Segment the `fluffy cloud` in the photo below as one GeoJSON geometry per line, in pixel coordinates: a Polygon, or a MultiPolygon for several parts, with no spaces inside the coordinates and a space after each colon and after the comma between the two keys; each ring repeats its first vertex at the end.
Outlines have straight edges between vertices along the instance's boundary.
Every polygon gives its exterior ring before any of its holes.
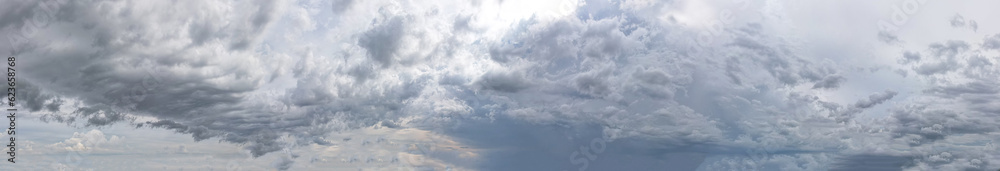
{"type": "Polygon", "coordinates": [[[83,133],[74,133],[72,137],[61,142],[52,145],[54,146],[69,151],[93,151],[97,148],[109,146],[121,145],[125,141],[123,137],[113,136],[107,137],[101,131],[97,130],[93,130],[83,133]]]}

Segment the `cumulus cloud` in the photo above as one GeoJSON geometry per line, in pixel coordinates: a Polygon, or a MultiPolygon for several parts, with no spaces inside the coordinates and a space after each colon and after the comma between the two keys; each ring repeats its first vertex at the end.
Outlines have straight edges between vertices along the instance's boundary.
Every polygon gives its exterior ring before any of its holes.
{"type": "MultiPolygon", "coordinates": [[[[109,137],[105,135],[102,131],[96,130],[91,130],[87,132],[74,132],[70,138],[58,143],[52,144],[55,148],[60,148],[67,151],[86,151],[105,150],[109,147],[115,147],[123,145],[124,141],[125,141],[124,137],[120,137],[115,135],[109,137]]],[[[120,150],[119,148],[114,150],[120,150]]]]}
{"type": "Polygon", "coordinates": [[[929,45],[929,49],[932,54],[939,58],[953,58],[961,53],[969,50],[969,44],[963,41],[955,40],[951,40],[946,42],[940,43],[933,43],[929,45]]]}
{"type": "MultiPolygon", "coordinates": [[[[267,68],[259,55],[255,55],[250,48],[256,47],[261,36],[280,11],[281,5],[251,2],[238,3],[216,2],[196,2],[171,4],[112,2],[91,2],[73,1],[55,4],[58,14],[48,27],[38,28],[39,35],[66,35],[59,40],[67,44],[51,44],[52,38],[40,37],[24,43],[33,49],[16,54],[20,56],[38,56],[20,61],[20,67],[59,68],[26,73],[23,78],[29,90],[37,88],[38,100],[26,104],[32,106],[45,104],[57,108],[61,98],[84,104],[77,108],[67,111],[86,120],[79,120],[87,126],[98,126],[131,121],[134,116],[152,116],[170,123],[186,123],[202,118],[224,115],[228,112],[235,112],[229,105],[238,105],[246,92],[252,91],[262,83],[264,73],[249,68],[267,68]],[[154,9],[168,9],[185,15],[161,13],[154,9]],[[161,22],[149,22],[146,17],[163,17],[161,22]],[[232,8],[253,9],[248,11],[228,12],[232,8]],[[68,32],[56,32],[61,29],[73,30],[68,32]],[[102,18],[97,16],[113,16],[117,18],[102,18]],[[104,8],[92,7],[104,3],[104,8]],[[217,115],[205,115],[206,111],[217,115]]],[[[208,136],[225,134],[207,130],[203,127],[196,127],[186,132],[197,133],[196,140],[208,136]]],[[[57,121],[76,121],[59,113],[49,113],[44,117],[57,121]]]]}
{"type": "Polygon", "coordinates": [[[366,49],[370,58],[384,66],[391,65],[398,57],[396,51],[400,48],[402,39],[405,35],[406,27],[404,24],[408,21],[406,16],[393,16],[379,25],[375,26],[370,30],[364,33],[358,41],[358,44],[366,49]]]}
{"type": "MultiPolygon", "coordinates": [[[[195,140],[217,139],[241,145],[256,157],[287,148],[290,144],[275,140],[288,135],[302,139],[291,144],[311,144],[330,131],[359,128],[378,124],[425,127],[437,122],[455,124],[459,121],[503,117],[529,124],[603,125],[611,139],[634,139],[629,141],[663,143],[666,149],[707,143],[726,146],[727,127],[740,127],[752,132],[757,126],[739,122],[737,118],[750,118],[734,112],[749,108],[760,114],[772,110],[757,105],[761,97],[774,94],[742,95],[738,94],[809,83],[832,89],[843,79],[830,68],[813,66],[812,62],[797,57],[780,38],[764,35],[767,30],[744,33],[728,41],[729,46],[709,47],[723,54],[715,55],[702,51],[689,51],[685,44],[697,37],[676,35],[663,28],[674,28],[683,32],[697,31],[638,15],[646,12],[617,9],[613,14],[590,10],[587,17],[569,16],[554,19],[530,18],[516,22],[498,39],[458,37],[436,26],[460,24],[470,28],[480,27],[479,18],[461,22],[440,21],[427,19],[440,17],[454,19],[467,14],[444,13],[436,9],[398,9],[406,7],[375,2],[367,3],[349,1],[334,5],[338,14],[351,15],[353,6],[379,6],[376,14],[365,21],[340,21],[359,23],[359,28],[341,27],[345,36],[333,40],[346,44],[332,51],[284,47],[260,43],[284,27],[271,25],[286,17],[282,12],[287,8],[301,8],[286,2],[261,3],[247,2],[194,2],[171,4],[141,4],[109,1],[111,9],[99,10],[92,3],[74,2],[61,6],[62,11],[77,13],[61,19],[68,21],[40,31],[54,35],[57,27],[79,32],[65,37],[67,41],[96,40],[86,46],[60,46],[44,44],[47,39],[32,40],[35,49],[21,54],[44,56],[25,61],[26,67],[46,65],[71,69],[34,72],[26,76],[30,83],[58,79],[39,87],[41,93],[53,94],[82,103],[73,115],[53,113],[45,115],[55,121],[73,122],[72,116],[87,118],[83,125],[99,126],[128,121],[139,127],[162,128],[193,136],[195,140]],[[766,72],[762,79],[740,81],[738,85],[758,85],[757,90],[726,88],[717,80],[702,80],[703,76],[724,74],[712,71],[726,56],[745,56],[748,65],[728,73],[743,76],[766,72]],[[275,77],[266,72],[290,69],[292,82],[274,82],[275,77]],[[181,15],[157,13],[153,7],[189,11],[181,15]],[[162,16],[163,22],[144,22],[141,17],[162,16]],[[136,121],[131,117],[152,117],[153,121],[136,121]],[[264,87],[273,86],[291,87],[272,91],[264,87]],[[720,102],[730,103],[724,106],[711,106],[720,102]],[[455,61],[459,63],[440,63],[434,61],[455,61]]],[[[292,163],[286,160],[275,163],[275,168],[288,169],[292,163]]],[[[581,9],[598,8],[595,3],[581,9]]],[[[303,14],[296,13],[290,18],[297,19],[303,14]]]]}
{"type": "MultiPolygon", "coordinates": [[[[915,68],[922,78],[928,78],[932,80],[921,92],[924,97],[905,105],[901,105],[891,110],[891,119],[886,122],[891,133],[890,138],[912,150],[902,150],[890,152],[908,158],[902,168],[913,169],[977,170],[995,168],[996,163],[988,162],[997,157],[997,153],[980,151],[978,149],[991,148],[988,144],[979,143],[963,144],[957,142],[967,142],[986,141],[996,137],[992,135],[1000,129],[989,123],[998,122],[992,115],[998,111],[995,106],[999,98],[996,87],[997,81],[990,76],[999,72],[991,66],[997,61],[982,56],[981,52],[989,50],[989,46],[976,47],[962,41],[949,40],[938,43],[931,43],[929,51],[934,55],[931,63],[919,64],[915,68]],[[946,146],[951,150],[931,150],[933,146],[946,146]],[[962,81],[946,81],[937,79],[947,77],[962,81]]],[[[983,44],[989,44],[990,39],[984,39],[983,44]]]]}
{"type": "MultiPolygon", "coordinates": [[[[308,148],[355,154],[369,151],[347,149],[357,142],[364,147],[392,144],[379,138],[358,141],[362,136],[340,136],[339,132],[377,128],[427,131],[461,140],[462,147],[487,150],[456,150],[419,156],[430,157],[429,168],[462,168],[488,170],[539,169],[650,170],[668,163],[711,170],[777,167],[788,170],[911,168],[956,169],[996,166],[988,161],[998,155],[985,152],[962,154],[927,149],[944,145],[963,151],[973,148],[959,143],[989,139],[998,129],[989,116],[999,111],[995,62],[986,51],[998,49],[997,35],[983,40],[946,40],[886,57],[896,73],[916,72],[915,80],[929,80],[919,91],[887,90],[873,93],[856,87],[874,84],[850,70],[851,64],[815,51],[839,51],[834,47],[805,47],[786,24],[793,21],[781,3],[736,3],[680,1],[591,1],[570,3],[562,13],[530,8],[510,8],[521,1],[475,2],[412,2],[339,0],[331,2],[251,1],[187,1],[183,2],[75,1],[59,3],[48,26],[37,28],[34,37],[5,50],[24,57],[18,66],[33,69],[20,77],[26,95],[21,104],[45,120],[92,127],[119,124],[170,130],[191,136],[195,141],[212,140],[238,144],[253,157],[284,152],[270,167],[288,171],[326,158],[301,159],[295,149],[308,148]],[[598,157],[573,158],[573,153],[590,152],[594,141],[605,143],[598,157]],[[888,119],[865,121],[862,115],[886,115],[888,119]],[[855,163],[875,160],[887,165],[867,166],[855,163]],[[899,145],[880,149],[877,144],[899,145]]],[[[348,162],[398,162],[413,153],[389,150],[374,150],[392,159],[341,157],[348,162]]],[[[21,28],[36,13],[5,13],[0,19],[0,28],[21,28]]],[[[881,32],[871,40],[905,44],[903,35],[881,32]]],[[[979,28],[976,22],[957,16],[950,21],[951,26],[979,28]]],[[[88,137],[99,133],[80,134],[79,142],[109,142],[118,140],[88,137]]],[[[37,4],[19,1],[10,5],[33,10],[37,4]]],[[[556,8],[565,5],[540,3],[536,6],[556,8]]],[[[882,72],[874,69],[863,74],[882,72]]]]}

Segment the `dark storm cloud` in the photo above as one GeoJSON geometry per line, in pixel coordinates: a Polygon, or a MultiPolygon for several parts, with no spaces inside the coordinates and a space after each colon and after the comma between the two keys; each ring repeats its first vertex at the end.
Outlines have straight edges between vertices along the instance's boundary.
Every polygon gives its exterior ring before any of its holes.
{"type": "Polygon", "coordinates": [[[39,12],[45,12],[40,5],[42,3],[36,3],[32,1],[5,1],[3,7],[0,7],[1,12],[0,13],[0,29],[11,29],[16,31],[20,31],[26,24],[31,24],[29,22],[31,17],[38,15],[46,15],[39,12]]]}
{"type": "Polygon", "coordinates": [[[44,109],[55,112],[59,112],[59,108],[63,102],[59,99],[50,94],[43,93],[41,89],[30,82],[21,82],[17,84],[23,88],[18,89],[21,98],[15,100],[23,101],[27,108],[31,111],[38,111],[44,109]]]}
{"type": "MultiPolygon", "coordinates": [[[[39,37],[25,43],[37,45],[37,51],[25,52],[22,56],[36,56],[19,61],[19,66],[36,69],[23,75],[21,85],[26,86],[25,103],[31,110],[38,111],[44,106],[53,113],[44,114],[43,119],[71,123],[79,120],[83,126],[100,126],[134,121],[132,114],[153,117],[161,120],[147,125],[170,129],[193,136],[197,140],[220,136],[251,136],[257,133],[252,129],[228,129],[228,124],[254,123],[254,119],[234,118],[230,120],[216,120],[210,118],[227,117],[246,111],[244,93],[254,91],[262,77],[250,69],[259,67],[253,62],[258,59],[241,51],[251,48],[279,12],[276,3],[252,3],[234,4],[254,9],[244,15],[216,15],[214,7],[221,4],[196,2],[169,4],[134,4],[123,2],[106,2],[120,5],[124,8],[97,8],[98,3],[72,1],[57,6],[60,20],[51,20],[48,27],[38,29],[41,35],[58,35],[64,37],[60,41],[75,42],[74,46],[63,48],[51,46],[50,39],[39,37]],[[66,111],[58,111],[65,98],[81,102],[84,106],[66,111]],[[198,123],[194,120],[207,119],[221,122],[214,124],[198,123]],[[165,14],[157,13],[154,9],[171,10],[177,13],[165,14]],[[162,17],[163,21],[149,22],[143,18],[162,17]],[[229,25],[219,26],[221,20],[230,20],[229,25]]],[[[247,141],[234,141],[242,138],[225,138],[230,142],[251,144],[248,148],[271,146],[263,143],[247,141]]],[[[251,150],[258,156],[277,149],[267,147],[251,150]]],[[[18,24],[15,20],[3,24],[18,24]]],[[[268,121],[258,120],[261,124],[268,121]]]]}
{"type": "Polygon", "coordinates": [[[129,116],[122,112],[116,111],[110,108],[105,107],[103,108],[99,108],[83,107],[85,108],[80,108],[73,112],[73,114],[76,114],[85,118],[87,118],[86,122],[86,126],[102,126],[124,121],[130,121],[135,120],[129,116]]]}

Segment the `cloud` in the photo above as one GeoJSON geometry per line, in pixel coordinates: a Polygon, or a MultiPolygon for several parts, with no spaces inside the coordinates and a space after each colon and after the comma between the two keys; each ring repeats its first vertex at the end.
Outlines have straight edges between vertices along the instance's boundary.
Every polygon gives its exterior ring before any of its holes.
{"type": "Polygon", "coordinates": [[[830,116],[832,116],[839,122],[847,122],[853,119],[855,115],[861,113],[866,109],[871,108],[875,106],[883,103],[895,97],[899,92],[888,90],[886,90],[882,92],[877,92],[869,95],[867,99],[861,99],[856,102],[852,105],[842,108],[839,104],[833,103],[822,103],[824,107],[834,112],[830,116]]]}
{"type": "Polygon", "coordinates": [[[333,1],[331,10],[332,9],[335,13],[339,14],[342,13],[347,10],[349,10],[354,3],[355,3],[354,0],[335,0],[337,1],[333,1]]]}
{"type": "Polygon", "coordinates": [[[880,31],[877,35],[879,40],[887,44],[891,44],[899,41],[899,40],[898,36],[892,33],[884,31],[880,31]]]}
{"type": "Polygon", "coordinates": [[[846,80],[844,77],[837,75],[832,75],[826,77],[821,81],[815,84],[812,88],[815,89],[821,88],[824,89],[831,89],[838,88],[842,82],[846,80]]]}
{"type": "MultiPolygon", "coordinates": [[[[736,146],[725,142],[734,132],[757,132],[760,126],[741,122],[737,111],[770,111],[772,106],[755,103],[780,94],[780,87],[809,83],[831,88],[840,82],[832,68],[811,66],[813,62],[796,57],[779,37],[768,37],[769,30],[761,29],[753,35],[741,35],[729,40],[731,46],[705,47],[730,56],[746,56],[747,64],[730,73],[739,76],[765,74],[760,78],[746,79],[735,86],[716,80],[702,80],[699,74],[720,76],[725,73],[714,71],[722,57],[687,50],[694,35],[671,40],[670,29],[693,33],[698,31],[662,22],[656,18],[632,17],[644,12],[615,9],[606,14],[593,11],[595,18],[570,16],[553,19],[530,18],[514,23],[495,40],[484,37],[464,38],[451,33],[454,29],[437,29],[439,25],[454,28],[452,19],[471,15],[440,12],[432,8],[399,10],[404,6],[371,2],[352,2],[353,7],[379,6],[377,14],[359,21],[345,20],[333,39],[342,45],[332,49],[287,47],[271,37],[273,33],[293,29],[273,24],[302,17],[300,12],[285,16],[285,10],[296,11],[301,7],[284,1],[265,4],[246,2],[194,2],[171,4],[135,4],[112,2],[113,9],[99,10],[89,4],[75,2],[61,9],[77,14],[64,19],[71,22],[55,24],[78,33],[65,37],[65,41],[93,41],[85,46],[59,46],[46,44],[47,39],[33,40],[40,50],[24,53],[46,56],[25,61],[26,67],[49,65],[66,70],[42,70],[25,76],[30,83],[56,80],[39,87],[41,94],[52,94],[83,103],[74,116],[87,118],[83,125],[96,126],[127,122],[137,126],[166,129],[190,135],[196,140],[213,139],[239,144],[255,158],[297,145],[326,144],[313,138],[337,131],[384,125],[396,127],[466,128],[463,122],[482,122],[500,117],[514,125],[599,125],[593,131],[610,132],[609,138],[655,146],[635,145],[635,149],[671,149],[696,146],[705,154],[709,149],[736,146]],[[153,9],[175,9],[182,14],[158,14],[153,9]],[[152,16],[162,17],[164,21],[150,22],[141,19],[152,16]],[[268,71],[289,70],[290,75],[273,75],[268,71]],[[275,140],[285,136],[298,139],[290,143],[275,140]],[[98,17],[113,13],[128,13],[109,19],[98,17]],[[741,89],[742,85],[756,85],[758,90],[741,89]],[[140,121],[131,117],[151,118],[140,121]]],[[[540,159],[560,161],[572,151],[553,153],[540,159]]],[[[483,28],[482,16],[463,23],[471,28],[483,28]]],[[[274,166],[279,169],[289,169],[294,162],[282,158],[274,166]]],[[[544,137],[560,137],[558,131],[537,135],[544,137]]],[[[558,144],[542,141],[538,149],[558,144]]],[[[58,34],[56,29],[42,30],[47,34],[58,34]]],[[[488,126],[484,129],[502,129],[508,126],[488,126]]],[[[54,119],[65,115],[48,113],[54,119]]],[[[347,9],[336,13],[355,14],[347,9]]],[[[321,33],[305,32],[304,37],[321,33]]],[[[613,155],[628,153],[608,152],[613,155]]]]}
{"type": "Polygon", "coordinates": [[[903,168],[913,166],[913,157],[882,155],[855,155],[853,156],[848,156],[840,158],[831,170],[903,170],[903,168]]]}
{"type": "Polygon", "coordinates": [[[960,28],[967,27],[972,30],[977,32],[978,28],[978,24],[976,21],[972,20],[966,20],[963,16],[959,15],[955,15],[951,20],[950,23],[952,27],[960,28]]]}
{"type": "Polygon", "coordinates": [[[289,170],[292,166],[293,163],[294,165],[294,161],[286,157],[282,157],[284,158],[280,158],[280,160],[276,161],[273,164],[272,162],[272,167],[279,170],[289,170]]]}
{"type": "Polygon", "coordinates": [[[996,50],[1000,49],[1000,34],[998,34],[991,37],[988,37],[984,39],[984,44],[983,42],[982,47],[983,49],[992,50],[996,50]]]}
{"type": "MultiPolygon", "coordinates": [[[[115,135],[108,137],[101,131],[95,129],[87,132],[74,132],[71,138],[59,142],[51,145],[56,149],[59,149],[69,151],[87,151],[87,152],[99,150],[106,151],[110,147],[117,147],[123,145],[124,141],[125,141],[124,137],[120,137],[115,135]]],[[[120,149],[113,149],[116,150],[122,150],[120,149]]]]}
{"type": "Polygon", "coordinates": [[[961,66],[957,59],[964,56],[961,55],[968,51],[970,47],[969,44],[963,41],[958,41],[952,40],[942,43],[933,43],[929,45],[929,49],[934,58],[932,58],[933,62],[929,61],[913,68],[915,72],[921,75],[925,75],[944,74],[959,69],[961,66]]]}
{"type": "Polygon", "coordinates": [[[952,27],[964,27],[966,23],[965,24],[965,19],[961,16],[959,15],[955,15],[950,22],[952,27]]]}
{"type": "Polygon", "coordinates": [[[378,62],[383,66],[387,66],[391,65],[398,60],[397,49],[401,48],[401,40],[406,33],[405,31],[406,25],[404,25],[407,21],[405,16],[395,16],[390,18],[389,18],[381,24],[364,33],[358,41],[359,45],[367,50],[368,54],[374,61],[378,62]]]}
{"type": "Polygon", "coordinates": [[[958,142],[976,142],[994,138],[991,134],[1000,131],[1000,128],[985,123],[996,121],[990,115],[998,110],[994,107],[1000,99],[995,88],[997,84],[994,78],[982,76],[998,73],[993,69],[984,69],[995,61],[983,57],[982,51],[989,51],[989,38],[983,40],[984,46],[979,47],[971,46],[967,42],[951,40],[930,44],[930,51],[934,55],[930,62],[914,65],[921,78],[934,80],[921,87],[921,96],[910,102],[891,109],[891,119],[887,121],[888,129],[892,134],[891,139],[897,141],[899,145],[908,146],[907,150],[895,150],[891,153],[910,156],[904,169],[931,169],[974,170],[994,167],[995,163],[987,162],[998,155],[979,151],[992,145],[981,143],[972,143],[966,144],[958,142]],[[963,81],[956,82],[946,81],[937,81],[940,77],[963,81]],[[948,146],[948,150],[930,150],[934,147],[948,146]]]}
{"type": "Polygon", "coordinates": [[[494,71],[496,72],[488,72],[481,77],[476,83],[482,88],[488,90],[492,90],[504,92],[516,92],[528,88],[530,88],[532,84],[522,73],[514,72],[494,71]]]}
{"type": "Polygon", "coordinates": [[[921,56],[919,52],[915,52],[907,51],[908,52],[904,52],[903,56],[902,63],[907,64],[913,62],[918,62],[921,60],[921,56]]]}
{"type": "Polygon", "coordinates": [[[889,90],[880,93],[876,93],[869,96],[868,99],[863,99],[857,102],[854,106],[858,108],[869,108],[875,105],[880,104],[892,98],[899,93],[892,91],[887,91],[889,90]]]}
{"type": "Polygon", "coordinates": [[[955,40],[951,40],[943,43],[933,43],[929,45],[929,49],[936,57],[941,58],[948,58],[948,59],[956,57],[959,54],[968,51],[970,47],[969,44],[963,41],[955,40]]]}
{"type": "MultiPolygon", "coordinates": [[[[3,49],[27,57],[18,66],[33,69],[23,75],[24,106],[45,120],[94,127],[120,124],[169,130],[191,136],[195,141],[214,140],[240,145],[252,158],[280,153],[270,167],[281,170],[299,169],[326,159],[321,156],[300,157],[299,149],[390,156],[394,158],[341,157],[348,162],[409,161],[403,157],[428,157],[426,167],[492,170],[554,170],[588,168],[595,170],[646,170],[680,164],[677,168],[731,170],[745,167],[796,170],[909,168],[956,169],[995,166],[987,161],[997,155],[984,152],[957,154],[972,151],[970,145],[990,139],[997,129],[989,115],[999,111],[993,58],[985,51],[997,49],[997,36],[987,37],[978,48],[973,40],[949,40],[930,44],[920,49],[907,49],[906,35],[881,32],[871,41],[897,42],[904,47],[902,59],[883,68],[905,74],[908,67],[918,74],[905,80],[932,80],[912,91],[896,83],[882,85],[856,75],[880,73],[884,70],[851,72],[853,59],[813,52],[842,51],[836,46],[809,47],[788,32],[797,18],[785,15],[783,3],[748,3],[741,12],[743,4],[652,1],[586,2],[566,10],[569,15],[512,17],[510,12],[545,13],[489,3],[347,1],[314,3],[279,1],[96,2],[73,1],[59,6],[56,19],[18,49],[3,49]],[[390,134],[371,130],[376,128],[403,132],[393,136],[440,135],[450,137],[437,148],[459,148],[424,154],[386,148],[390,142],[368,136],[390,134]],[[573,158],[573,153],[593,152],[592,141],[606,144],[594,157],[573,158]],[[735,16],[732,20],[715,19],[717,10],[724,10],[735,16]],[[862,115],[887,115],[888,119],[861,120],[862,115]],[[955,147],[955,153],[932,149],[939,146],[955,147]],[[341,135],[337,133],[361,130],[361,135],[341,135]],[[888,89],[872,93],[868,88],[888,89]],[[865,166],[866,161],[883,162],[865,166]]],[[[17,28],[34,13],[0,16],[0,28],[17,28]]],[[[73,142],[116,142],[89,132],[63,144],[74,149],[73,142]]],[[[973,21],[956,16],[950,25],[977,28],[973,21]]],[[[28,8],[30,2],[11,5],[28,8]]]]}
{"type": "Polygon", "coordinates": [[[957,136],[963,134],[975,134],[987,132],[996,132],[999,128],[992,126],[984,125],[987,120],[974,120],[973,117],[979,117],[983,115],[979,114],[959,114],[952,110],[916,106],[914,107],[906,108],[893,111],[893,117],[898,127],[892,130],[897,133],[894,138],[901,139],[913,146],[927,144],[944,139],[948,136],[957,136]]]}
{"type": "MultiPolygon", "coordinates": [[[[248,50],[253,47],[281,9],[277,4],[247,2],[240,4],[230,4],[223,2],[197,2],[170,4],[113,2],[94,3],[73,1],[57,5],[60,15],[46,28],[38,28],[39,35],[61,35],[60,29],[71,30],[60,40],[71,44],[53,44],[51,39],[41,37],[25,42],[37,48],[32,51],[25,51],[18,56],[40,56],[19,61],[19,67],[57,66],[62,69],[41,69],[23,75],[23,85],[30,86],[28,106],[53,106],[49,109],[59,109],[61,99],[83,103],[77,108],[66,111],[83,118],[84,126],[99,126],[132,121],[135,116],[151,116],[164,121],[158,123],[173,123],[175,127],[188,127],[184,133],[194,133],[196,140],[224,134],[216,130],[210,131],[204,126],[179,124],[189,124],[197,118],[209,118],[236,111],[232,107],[240,106],[244,93],[252,91],[261,84],[264,73],[250,70],[250,68],[268,68],[259,61],[265,60],[248,50]],[[224,11],[230,7],[246,7],[251,11],[231,13],[224,11]],[[151,9],[169,9],[181,14],[166,14],[151,9]],[[163,21],[149,22],[146,17],[162,17],[163,21]],[[107,3],[107,8],[99,9],[91,5],[107,3]],[[107,15],[115,17],[108,20],[97,15],[107,15]],[[243,62],[231,62],[238,58],[243,62]]],[[[59,113],[43,114],[55,121],[77,121],[59,113]]],[[[31,107],[37,112],[40,107],[31,107]]]]}

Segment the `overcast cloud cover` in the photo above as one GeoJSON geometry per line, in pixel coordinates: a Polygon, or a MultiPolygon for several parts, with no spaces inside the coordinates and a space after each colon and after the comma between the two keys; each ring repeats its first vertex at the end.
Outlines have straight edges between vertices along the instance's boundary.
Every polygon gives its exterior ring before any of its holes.
{"type": "Polygon", "coordinates": [[[0,53],[17,57],[19,105],[18,164],[3,163],[0,170],[179,170],[729,170],[1000,170],[1000,101],[1000,43],[999,2],[987,0],[951,1],[921,0],[848,1],[714,0],[502,0],[442,1],[279,0],[197,1],[0,0],[0,26],[4,37],[0,53]]]}

